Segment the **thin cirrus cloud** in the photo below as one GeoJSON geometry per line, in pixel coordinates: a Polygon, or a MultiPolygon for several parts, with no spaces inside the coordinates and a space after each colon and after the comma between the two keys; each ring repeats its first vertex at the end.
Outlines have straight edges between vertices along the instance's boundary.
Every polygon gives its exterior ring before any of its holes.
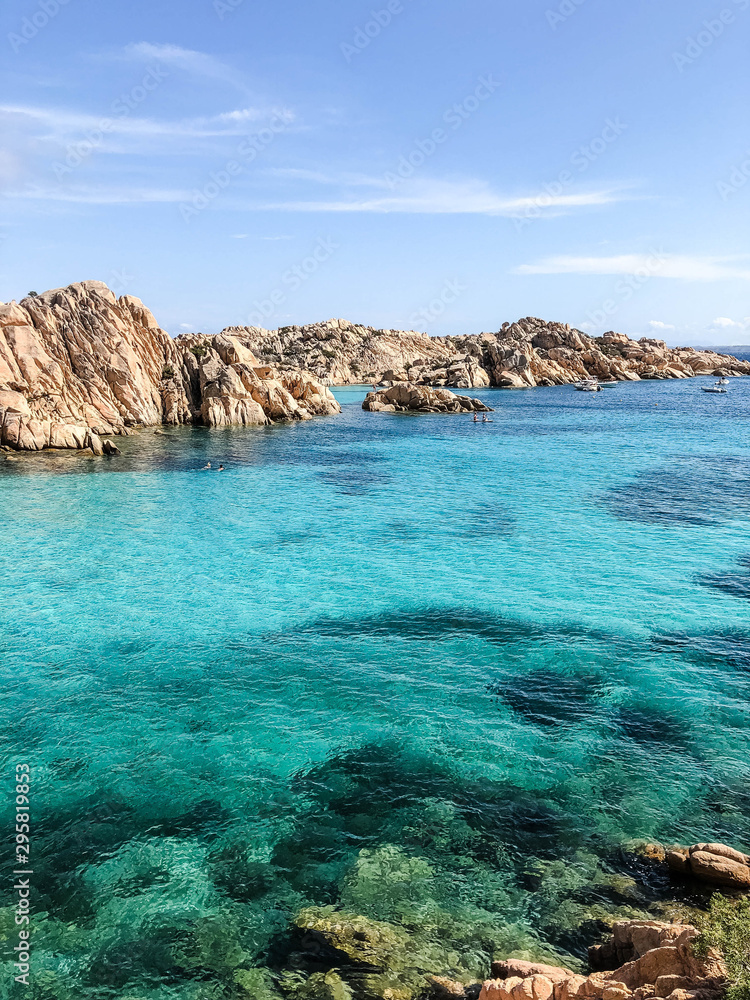
{"type": "MultiPolygon", "coordinates": [[[[534,197],[510,197],[497,193],[483,181],[428,181],[403,184],[398,192],[391,194],[380,193],[386,185],[382,179],[371,178],[368,183],[373,188],[380,189],[379,193],[369,197],[298,200],[273,202],[256,205],[257,209],[293,212],[346,213],[465,214],[516,217],[531,207],[536,207],[538,199],[534,197]]],[[[589,191],[549,198],[545,205],[545,215],[561,214],[576,208],[608,205],[621,199],[616,193],[611,191],[589,191]]],[[[365,187],[365,182],[359,180],[358,184],[365,187]]]]}
{"type": "Polygon", "coordinates": [[[116,54],[112,58],[166,67],[196,77],[213,80],[227,84],[245,93],[250,93],[250,88],[244,74],[227,63],[209,54],[168,43],[160,44],[142,41],[138,43],[132,43],[116,54]]]}
{"type": "Polygon", "coordinates": [[[81,204],[106,205],[177,203],[188,200],[191,196],[191,191],[165,188],[129,187],[113,187],[105,188],[88,185],[74,187],[29,185],[25,189],[17,191],[5,191],[4,195],[6,199],[10,199],[81,204]]]}
{"type": "MultiPolygon", "coordinates": [[[[369,184],[378,192],[369,198],[340,198],[325,201],[309,200],[287,201],[248,201],[234,195],[217,201],[215,209],[235,212],[270,211],[283,211],[291,213],[391,213],[443,215],[460,214],[515,217],[533,202],[533,198],[510,198],[493,191],[486,183],[479,181],[457,181],[445,182],[425,181],[405,183],[402,192],[386,195],[382,194],[383,181],[373,177],[369,184]]],[[[7,193],[12,197],[37,200],[74,202],[96,204],[131,204],[141,202],[188,202],[195,192],[183,189],[130,187],[126,185],[112,186],[69,186],[29,184],[22,190],[7,193]]],[[[590,192],[552,198],[544,213],[562,214],[576,208],[605,205],[617,200],[617,196],[608,192],[590,192]]]]}
{"type": "Polygon", "coordinates": [[[700,281],[716,281],[728,279],[739,279],[750,280],[750,269],[736,265],[746,257],[706,257],[663,253],[655,251],[649,254],[629,254],[606,257],[569,256],[565,255],[550,257],[533,264],[522,264],[513,269],[511,273],[522,275],[552,275],[557,274],[580,275],[634,275],[644,271],[648,274],[658,277],[700,281]]]}
{"type": "Polygon", "coordinates": [[[248,123],[265,121],[274,116],[280,117],[285,124],[291,124],[294,119],[293,111],[285,108],[243,108],[208,116],[169,121],[129,115],[98,115],[55,108],[18,105],[0,105],[0,116],[8,126],[14,126],[33,132],[38,140],[64,143],[80,139],[88,133],[98,134],[106,121],[106,136],[115,135],[136,137],[195,138],[212,138],[226,136],[246,136],[248,123]]]}

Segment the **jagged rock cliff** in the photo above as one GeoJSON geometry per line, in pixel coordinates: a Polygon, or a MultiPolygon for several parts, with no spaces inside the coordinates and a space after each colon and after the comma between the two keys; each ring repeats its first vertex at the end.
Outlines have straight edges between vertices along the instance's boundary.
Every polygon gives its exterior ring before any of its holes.
{"type": "Polygon", "coordinates": [[[119,299],[101,282],[87,281],[0,306],[0,445],[21,450],[89,447],[97,454],[102,451],[101,436],[127,433],[129,426],[198,423],[210,426],[233,424],[264,424],[283,419],[302,419],[339,412],[339,407],[329,390],[304,371],[280,371],[259,362],[249,349],[230,336],[195,336],[171,338],[138,299],[127,295],[119,299]]]}
{"type": "Polygon", "coordinates": [[[750,363],[727,356],[688,348],[669,349],[664,341],[647,338],[634,341],[623,334],[609,333],[600,338],[591,338],[570,326],[529,317],[512,324],[505,323],[499,333],[436,338],[409,331],[378,330],[337,319],[302,327],[292,326],[273,331],[256,328],[229,328],[222,333],[238,338],[264,362],[304,367],[326,384],[402,382],[456,388],[476,388],[489,385],[508,388],[571,383],[587,376],[623,380],[681,378],[720,371],[736,374],[750,374],[750,363]]]}

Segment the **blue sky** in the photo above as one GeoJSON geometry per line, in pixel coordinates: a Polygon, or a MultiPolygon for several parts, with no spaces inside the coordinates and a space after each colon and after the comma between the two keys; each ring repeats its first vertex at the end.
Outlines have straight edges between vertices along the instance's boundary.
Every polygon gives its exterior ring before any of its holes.
{"type": "Polygon", "coordinates": [[[379,0],[372,2],[272,0],[16,0],[3,5],[0,182],[4,196],[0,241],[0,300],[93,277],[143,299],[171,334],[256,322],[271,327],[339,316],[378,327],[422,329],[440,335],[497,330],[505,322],[528,314],[570,323],[595,334],[610,329],[682,343],[747,343],[750,339],[750,131],[748,127],[750,0],[494,0],[379,0]]]}

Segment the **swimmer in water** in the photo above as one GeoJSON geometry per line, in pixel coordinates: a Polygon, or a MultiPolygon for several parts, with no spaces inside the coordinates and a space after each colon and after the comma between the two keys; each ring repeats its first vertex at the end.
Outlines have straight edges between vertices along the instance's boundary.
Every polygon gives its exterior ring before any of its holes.
{"type": "Polygon", "coordinates": [[[223,464],[220,464],[217,470],[218,471],[225,471],[224,468],[223,464]]]}
{"type": "Polygon", "coordinates": [[[210,470],[212,467],[210,462],[208,462],[202,469],[201,471],[210,470]]]}

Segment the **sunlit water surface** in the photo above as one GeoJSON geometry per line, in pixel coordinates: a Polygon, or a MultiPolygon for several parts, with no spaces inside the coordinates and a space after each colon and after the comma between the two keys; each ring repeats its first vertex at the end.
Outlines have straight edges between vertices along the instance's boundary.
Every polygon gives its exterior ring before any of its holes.
{"type": "MultiPolygon", "coordinates": [[[[33,773],[32,832],[35,1000],[114,997],[148,1000],[270,996],[275,979],[242,970],[287,968],[297,943],[290,924],[303,906],[324,904],[419,931],[437,972],[483,976],[492,952],[582,958],[597,918],[637,911],[671,890],[640,869],[625,849],[633,838],[681,842],[717,839],[750,849],[750,437],[750,380],[734,380],[726,397],[706,395],[695,381],[623,384],[595,395],[560,389],[476,393],[496,408],[493,424],[476,426],[464,416],[391,416],[362,412],[363,390],[339,390],[342,416],[262,429],[145,431],[122,441],[122,457],[23,456],[0,462],[0,639],[6,864],[12,849],[12,767],[27,761],[33,773]],[[225,473],[199,471],[208,459],[225,473]]],[[[5,958],[14,939],[11,910],[4,910],[5,958]]],[[[10,879],[3,879],[4,905],[14,903],[10,879]]]]}

